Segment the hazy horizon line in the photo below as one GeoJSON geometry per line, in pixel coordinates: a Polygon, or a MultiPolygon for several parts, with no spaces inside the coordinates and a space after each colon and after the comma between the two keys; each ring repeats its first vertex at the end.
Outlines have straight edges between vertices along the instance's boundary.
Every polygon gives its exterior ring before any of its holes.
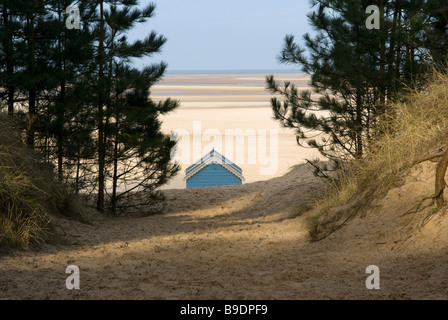
{"type": "Polygon", "coordinates": [[[256,74],[261,73],[259,74],[274,73],[304,73],[300,71],[292,69],[172,69],[168,69],[164,74],[245,74],[243,73],[250,74],[256,74]]]}

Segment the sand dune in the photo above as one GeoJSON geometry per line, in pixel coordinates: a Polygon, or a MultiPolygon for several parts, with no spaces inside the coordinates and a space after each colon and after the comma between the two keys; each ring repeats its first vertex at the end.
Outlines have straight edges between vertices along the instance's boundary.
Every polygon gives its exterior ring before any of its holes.
{"type": "MultiPolygon", "coordinates": [[[[429,163],[416,166],[401,186],[391,190],[384,198],[374,200],[367,212],[322,241],[312,243],[308,240],[306,217],[287,219],[300,205],[325,188],[324,182],[313,176],[309,165],[303,165],[287,173],[289,167],[319,155],[298,147],[292,130],[282,128],[273,120],[264,88],[264,75],[170,75],[152,91],[154,99],[178,98],[184,104],[177,111],[163,118],[163,130],[168,133],[179,128],[194,132],[194,123],[201,122],[201,134],[211,129],[224,133],[226,129],[278,130],[278,167],[274,175],[260,175],[261,163],[249,164],[246,150],[243,171],[247,183],[237,186],[190,189],[174,189],[186,186],[181,172],[163,191],[167,198],[166,213],[139,218],[126,217],[116,218],[94,217],[90,225],[54,217],[55,222],[66,235],[63,243],[42,245],[39,250],[31,250],[0,257],[0,299],[448,299],[447,267],[448,263],[448,222],[441,213],[422,224],[425,213],[402,215],[433,190],[434,165],[429,163]],[[67,265],[77,265],[80,269],[81,290],[68,290],[65,286],[67,265]],[[374,264],[380,268],[380,289],[367,289],[365,283],[368,276],[365,268],[374,264]]],[[[277,80],[294,80],[298,86],[306,87],[307,75],[278,74],[277,80]]],[[[199,151],[200,156],[210,141],[204,138],[199,151]]]]}
{"type": "Polygon", "coordinates": [[[432,190],[433,165],[427,164],[415,168],[403,185],[392,190],[382,199],[375,200],[365,216],[357,218],[324,240],[312,243],[308,241],[304,217],[286,219],[304,201],[324,187],[323,182],[314,177],[306,164],[286,175],[266,181],[234,186],[179,190],[165,190],[168,200],[165,214],[138,218],[95,219],[92,225],[86,225],[59,218],[55,219],[66,232],[67,245],[45,245],[38,251],[23,252],[0,258],[0,299],[255,299],[448,299],[447,265],[448,225],[442,215],[436,215],[422,227],[422,215],[401,215],[432,190]],[[80,267],[81,290],[67,290],[65,269],[70,263],[80,267]],[[364,284],[368,275],[364,272],[369,265],[377,265],[380,269],[380,290],[368,290],[364,284]]]}

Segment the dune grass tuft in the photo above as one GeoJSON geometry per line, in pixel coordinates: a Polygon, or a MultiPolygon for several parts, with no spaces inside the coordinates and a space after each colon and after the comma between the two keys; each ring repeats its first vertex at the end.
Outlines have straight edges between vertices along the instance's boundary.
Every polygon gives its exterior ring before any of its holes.
{"type": "Polygon", "coordinates": [[[34,153],[23,144],[17,131],[14,127],[13,120],[5,116],[0,116],[0,251],[7,251],[19,248],[26,248],[33,244],[39,244],[55,237],[55,227],[50,216],[58,214],[85,221],[82,204],[70,193],[66,187],[56,181],[53,174],[35,159],[34,153]]]}
{"type": "Polygon", "coordinates": [[[434,72],[424,92],[408,92],[406,102],[390,105],[386,116],[381,120],[377,129],[379,133],[367,156],[361,160],[357,160],[347,165],[331,183],[333,187],[313,200],[312,208],[305,213],[307,218],[309,232],[311,240],[317,240],[334,231],[344,222],[351,217],[362,212],[377,195],[381,195],[400,183],[407,171],[420,159],[427,155],[436,153],[448,144],[448,73],[434,72]]]}

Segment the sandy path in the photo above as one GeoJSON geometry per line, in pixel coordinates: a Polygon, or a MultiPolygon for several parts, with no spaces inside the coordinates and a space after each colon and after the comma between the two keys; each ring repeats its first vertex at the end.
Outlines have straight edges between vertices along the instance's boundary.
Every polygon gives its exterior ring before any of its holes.
{"type": "MultiPolygon", "coordinates": [[[[378,298],[382,299],[421,298],[448,299],[448,250],[447,226],[442,217],[436,217],[423,229],[410,239],[403,227],[410,226],[409,218],[390,214],[391,203],[400,196],[405,204],[408,196],[415,200],[407,190],[395,189],[381,202],[375,204],[376,216],[369,214],[364,218],[358,218],[337,233],[318,243],[307,242],[303,218],[285,219],[307,197],[322,188],[322,182],[313,177],[308,167],[303,166],[286,176],[244,186],[165,191],[169,200],[166,214],[139,218],[96,219],[92,226],[59,220],[71,244],[54,246],[46,245],[38,252],[26,252],[0,258],[0,299],[258,299],[359,299],[378,298]],[[65,269],[70,263],[80,267],[81,290],[70,290],[65,289],[65,269]],[[381,290],[367,290],[365,268],[371,264],[379,265],[381,272],[381,290]]],[[[418,178],[408,186],[413,190],[419,185],[422,194],[429,182],[418,178]]]]}

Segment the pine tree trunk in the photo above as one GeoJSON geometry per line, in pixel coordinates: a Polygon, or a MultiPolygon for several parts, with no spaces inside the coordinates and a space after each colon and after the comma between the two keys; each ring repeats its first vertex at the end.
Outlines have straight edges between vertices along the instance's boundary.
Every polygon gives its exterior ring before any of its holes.
{"type": "Polygon", "coordinates": [[[98,50],[99,60],[99,67],[98,84],[99,88],[98,93],[98,158],[98,185],[97,208],[98,212],[104,212],[104,191],[105,177],[104,173],[105,169],[105,156],[104,133],[104,114],[103,109],[104,101],[103,103],[104,85],[104,24],[103,5],[103,1],[100,1],[100,21],[99,44],[98,50]]]}
{"type": "MultiPolygon", "coordinates": [[[[401,71],[401,50],[402,44],[400,43],[398,43],[396,47],[396,58],[395,77],[395,82],[396,84],[398,80],[399,82],[401,71]]],[[[398,10],[398,15],[397,22],[398,20],[397,29],[403,28],[402,27],[402,9],[401,6],[398,10]]]]}
{"type": "Polygon", "coordinates": [[[360,88],[358,86],[356,94],[356,114],[355,133],[356,139],[355,144],[356,148],[355,153],[355,157],[358,159],[362,158],[363,152],[363,146],[362,135],[363,131],[362,110],[362,105],[360,88]]]}
{"type": "Polygon", "coordinates": [[[28,147],[33,148],[34,148],[34,140],[35,132],[34,123],[36,115],[36,90],[33,88],[29,90],[28,109],[28,119],[26,139],[26,143],[28,147]]]}
{"type": "MultiPolygon", "coordinates": [[[[65,65],[62,60],[63,55],[62,52],[62,40],[60,35],[58,38],[58,49],[59,53],[58,62],[59,76],[61,77],[60,86],[60,91],[58,104],[57,115],[57,125],[58,129],[57,134],[57,151],[58,173],[58,178],[61,183],[63,179],[63,135],[65,107],[64,105],[65,101],[66,86],[65,79],[65,65]]],[[[59,3],[58,13],[59,17],[59,22],[62,23],[62,18],[61,9],[59,3]]]]}
{"type": "MultiPolygon", "coordinates": [[[[8,115],[11,115],[11,117],[14,113],[14,97],[15,87],[13,86],[9,86],[8,89],[8,115]]],[[[7,74],[12,74],[12,71],[11,73],[7,72],[9,73],[7,74]]]]}
{"type": "Polygon", "coordinates": [[[78,144],[77,156],[76,163],[76,167],[75,184],[75,194],[78,195],[79,193],[79,185],[80,167],[80,162],[81,158],[80,145],[78,144]]]}
{"type": "MultiPolygon", "coordinates": [[[[34,123],[36,115],[36,90],[35,83],[33,82],[30,85],[28,101],[28,122],[29,120],[27,131],[26,139],[26,143],[28,147],[34,148],[34,144],[35,128],[34,123]]],[[[34,22],[34,18],[33,14],[29,14],[27,18],[27,22],[29,34],[28,47],[30,56],[29,67],[29,76],[32,81],[35,81],[35,37],[34,22]]]]}
{"type": "MultiPolygon", "coordinates": [[[[8,29],[8,35],[3,44],[5,55],[6,68],[7,80],[9,82],[9,86],[7,87],[8,93],[7,103],[8,107],[8,115],[13,115],[14,111],[14,97],[15,87],[11,83],[13,77],[14,69],[13,71],[12,52],[12,35],[8,29]]],[[[4,28],[8,28],[9,24],[9,18],[8,9],[5,3],[3,6],[3,22],[4,28]]]]}
{"type": "MultiPolygon", "coordinates": [[[[386,90],[384,85],[385,79],[385,63],[386,65],[385,56],[385,49],[386,43],[385,45],[386,40],[384,36],[381,37],[380,48],[380,75],[382,82],[381,80],[380,93],[380,101],[381,113],[385,112],[386,96],[386,90]]],[[[379,2],[380,8],[380,17],[384,17],[384,0],[380,0],[379,2]]]]}
{"type": "Polygon", "coordinates": [[[65,91],[65,81],[62,81],[60,85],[61,85],[60,99],[59,102],[57,120],[58,125],[57,142],[57,148],[58,168],[58,177],[59,181],[63,181],[63,135],[64,113],[65,91]]]}
{"type": "MultiPolygon", "coordinates": [[[[389,73],[392,69],[393,71],[394,64],[398,63],[397,62],[396,58],[395,53],[397,49],[397,35],[398,26],[397,28],[398,20],[398,16],[399,10],[401,10],[398,6],[398,5],[395,1],[394,6],[394,10],[392,26],[390,31],[391,35],[390,40],[390,44],[388,52],[388,58],[387,58],[389,62],[388,67],[388,69],[389,73]]],[[[396,91],[395,82],[397,80],[393,80],[395,81],[389,84],[393,88],[389,88],[393,91],[396,91]]]]}
{"type": "Polygon", "coordinates": [[[113,182],[112,189],[111,206],[111,210],[113,215],[116,215],[117,194],[118,174],[118,148],[119,142],[118,144],[119,123],[119,117],[117,114],[116,118],[115,139],[114,145],[113,164],[113,182]]]}

